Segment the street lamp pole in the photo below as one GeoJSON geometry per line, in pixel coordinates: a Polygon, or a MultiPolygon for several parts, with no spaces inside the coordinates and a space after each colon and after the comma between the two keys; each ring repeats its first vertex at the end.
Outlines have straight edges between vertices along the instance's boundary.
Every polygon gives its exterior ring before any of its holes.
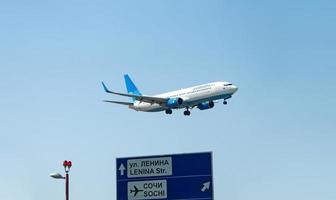
{"type": "Polygon", "coordinates": [[[69,200],[69,175],[70,174],[66,173],[66,200],[69,200]]]}
{"type": "Polygon", "coordinates": [[[63,163],[63,165],[65,172],[65,177],[58,173],[52,173],[49,175],[53,178],[58,179],[65,179],[65,192],[66,200],[69,200],[69,173],[70,169],[72,166],[72,162],[70,161],[65,160],[63,163]]]}
{"type": "Polygon", "coordinates": [[[72,165],[72,162],[70,161],[65,160],[63,163],[64,168],[66,175],[65,179],[66,183],[65,193],[66,195],[66,200],[69,200],[69,172],[72,165]]]}

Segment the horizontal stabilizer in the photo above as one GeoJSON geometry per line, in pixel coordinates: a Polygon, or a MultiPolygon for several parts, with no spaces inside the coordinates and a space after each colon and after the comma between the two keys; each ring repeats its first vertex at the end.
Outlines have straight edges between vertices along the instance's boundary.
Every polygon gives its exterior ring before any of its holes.
{"type": "Polygon", "coordinates": [[[129,105],[127,106],[133,105],[133,103],[127,102],[113,101],[108,100],[104,100],[104,102],[112,103],[124,105],[129,105]]]}

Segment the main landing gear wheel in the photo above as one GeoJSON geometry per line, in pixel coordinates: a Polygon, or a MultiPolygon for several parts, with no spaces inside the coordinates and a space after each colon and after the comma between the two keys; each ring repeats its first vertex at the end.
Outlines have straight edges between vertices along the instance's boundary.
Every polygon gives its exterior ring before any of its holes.
{"type": "Polygon", "coordinates": [[[168,109],[164,111],[166,112],[164,113],[168,114],[172,114],[172,110],[170,109],[168,109]]]}
{"type": "Polygon", "coordinates": [[[184,115],[189,116],[191,114],[189,110],[185,110],[187,111],[184,111],[184,115]]]}
{"type": "Polygon", "coordinates": [[[224,105],[227,105],[227,101],[225,99],[223,102],[224,105]]]}

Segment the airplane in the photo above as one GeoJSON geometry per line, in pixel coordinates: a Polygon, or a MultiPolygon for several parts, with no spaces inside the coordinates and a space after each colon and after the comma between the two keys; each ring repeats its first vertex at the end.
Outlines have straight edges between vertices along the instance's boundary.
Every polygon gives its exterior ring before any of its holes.
{"type": "Polygon", "coordinates": [[[137,192],[141,192],[144,190],[140,190],[135,186],[134,185],[134,190],[131,189],[130,192],[130,194],[134,193],[134,197],[139,193],[137,192]]]}
{"type": "Polygon", "coordinates": [[[185,109],[184,115],[188,116],[191,114],[190,110],[196,107],[200,110],[205,110],[213,108],[215,101],[217,104],[217,100],[223,99],[223,104],[227,105],[227,100],[231,98],[234,93],[238,90],[237,86],[229,82],[214,82],[178,90],[170,92],[152,96],[144,95],[141,93],[133,82],[128,74],[124,74],[124,78],[127,90],[127,93],[114,92],[108,89],[106,85],[102,81],[102,85],[106,93],[123,96],[132,98],[132,102],[125,102],[108,100],[104,100],[104,102],[119,104],[128,106],[129,108],[137,111],[152,112],[156,112],[165,111],[166,114],[172,114],[172,109],[185,109]]]}

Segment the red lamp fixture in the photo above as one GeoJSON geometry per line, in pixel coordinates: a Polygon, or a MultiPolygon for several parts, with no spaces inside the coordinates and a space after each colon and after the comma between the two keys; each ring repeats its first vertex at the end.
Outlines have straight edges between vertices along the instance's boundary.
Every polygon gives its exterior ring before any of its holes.
{"type": "Polygon", "coordinates": [[[70,169],[72,166],[72,162],[70,161],[65,160],[63,163],[64,168],[66,173],[70,171],[70,169]]]}

